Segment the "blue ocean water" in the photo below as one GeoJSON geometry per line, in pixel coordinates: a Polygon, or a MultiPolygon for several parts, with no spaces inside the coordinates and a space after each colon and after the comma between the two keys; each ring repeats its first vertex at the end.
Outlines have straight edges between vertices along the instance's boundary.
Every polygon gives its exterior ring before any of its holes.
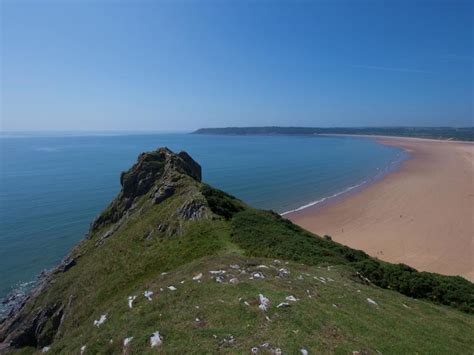
{"type": "Polygon", "coordinates": [[[73,245],[82,239],[93,219],[120,190],[119,173],[129,168],[141,152],[165,146],[175,151],[185,150],[203,166],[203,180],[236,196],[256,207],[274,210],[281,213],[334,195],[369,180],[401,159],[403,153],[397,148],[380,145],[369,139],[344,137],[264,136],[221,136],[177,134],[82,135],[1,136],[0,144],[0,299],[13,290],[25,289],[38,273],[56,265],[73,245]]]}

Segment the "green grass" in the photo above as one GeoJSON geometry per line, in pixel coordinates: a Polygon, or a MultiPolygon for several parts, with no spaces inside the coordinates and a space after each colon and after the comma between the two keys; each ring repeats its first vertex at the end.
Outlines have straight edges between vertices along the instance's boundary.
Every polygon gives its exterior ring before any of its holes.
{"type": "Polygon", "coordinates": [[[302,347],[313,353],[337,353],[344,354],[363,350],[386,353],[467,353],[474,347],[472,319],[469,315],[444,307],[436,306],[427,302],[414,300],[398,293],[360,284],[349,279],[346,267],[334,267],[329,269],[315,266],[310,267],[296,263],[276,264],[270,259],[251,259],[231,254],[218,257],[205,257],[182,266],[167,274],[155,276],[146,283],[114,296],[112,300],[96,310],[81,326],[71,329],[67,338],[58,341],[51,349],[52,353],[74,353],[84,344],[91,353],[121,353],[123,338],[134,336],[129,350],[135,354],[151,353],[149,339],[152,332],[159,331],[163,337],[162,350],[166,353],[249,353],[251,348],[266,343],[280,348],[286,353],[297,353],[302,347]],[[239,278],[240,282],[236,286],[229,283],[220,284],[215,281],[209,271],[223,269],[239,278]],[[271,305],[267,313],[258,309],[258,296],[260,292],[270,299],[271,305]],[[299,299],[288,308],[275,308],[287,295],[293,295],[299,299]],[[91,322],[107,311],[110,318],[99,328],[95,328],[91,322]],[[250,271],[261,270],[267,278],[261,280],[249,280],[250,271]],[[277,278],[277,270],[281,266],[291,271],[288,278],[277,278]],[[132,309],[128,309],[126,300],[129,294],[139,295],[132,309]],[[146,289],[156,292],[151,303],[140,294],[146,289]],[[242,275],[230,268],[229,264],[238,264],[248,272],[242,275]],[[198,273],[203,273],[202,283],[198,283],[191,278],[198,273]],[[314,279],[314,276],[333,279],[325,284],[314,279]],[[236,339],[233,343],[223,343],[223,339],[231,335],[236,339]],[[376,301],[378,306],[370,305],[367,301],[368,296],[376,301]],[[253,265],[266,264],[270,269],[258,269],[253,265]],[[170,284],[178,288],[174,292],[167,289],[170,284]]]}

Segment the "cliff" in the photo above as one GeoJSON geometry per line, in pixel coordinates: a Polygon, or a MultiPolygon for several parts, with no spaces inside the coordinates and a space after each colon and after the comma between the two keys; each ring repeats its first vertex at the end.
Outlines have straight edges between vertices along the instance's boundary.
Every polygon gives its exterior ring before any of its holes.
{"type": "Polygon", "coordinates": [[[253,209],[234,197],[201,182],[201,167],[185,152],[175,154],[165,147],[152,152],[141,154],[132,168],[121,174],[121,192],[91,225],[90,231],[55,270],[45,276],[21,306],[0,323],[0,351],[29,353],[37,351],[66,354],[111,353],[145,353],[159,350],[171,353],[220,352],[241,353],[351,352],[368,353],[382,352],[443,351],[468,352],[474,345],[472,338],[473,284],[461,278],[422,273],[403,265],[392,265],[370,258],[364,253],[309,233],[272,212],[253,209]]]}

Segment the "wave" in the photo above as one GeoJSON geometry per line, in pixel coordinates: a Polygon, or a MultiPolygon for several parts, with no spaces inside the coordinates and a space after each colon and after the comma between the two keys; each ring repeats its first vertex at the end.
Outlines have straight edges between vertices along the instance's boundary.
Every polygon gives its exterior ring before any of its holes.
{"type": "Polygon", "coordinates": [[[365,180],[359,184],[355,185],[349,187],[330,196],[324,197],[320,199],[309,203],[292,210],[286,211],[280,214],[281,216],[291,213],[295,212],[300,211],[309,207],[311,207],[321,203],[330,199],[332,199],[350,191],[363,185],[367,183],[367,181],[365,180]]]}
{"type": "Polygon", "coordinates": [[[6,296],[0,299],[0,321],[6,317],[7,317],[11,310],[16,308],[20,306],[23,302],[30,291],[36,284],[38,280],[31,280],[33,281],[22,282],[18,282],[6,296]]]}
{"type": "Polygon", "coordinates": [[[410,155],[407,151],[402,151],[396,155],[395,159],[389,162],[382,168],[377,168],[378,172],[371,178],[355,185],[347,187],[347,188],[332,195],[324,197],[318,200],[310,202],[297,208],[290,210],[284,212],[279,215],[283,216],[292,213],[297,212],[333,199],[349,192],[352,190],[362,187],[364,185],[368,185],[377,181],[381,179],[388,174],[398,169],[405,160],[409,159],[410,155]]]}

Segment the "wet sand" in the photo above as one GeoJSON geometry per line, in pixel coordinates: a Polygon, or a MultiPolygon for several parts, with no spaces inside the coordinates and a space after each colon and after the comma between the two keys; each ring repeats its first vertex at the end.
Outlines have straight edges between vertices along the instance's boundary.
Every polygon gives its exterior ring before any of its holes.
{"type": "Polygon", "coordinates": [[[376,137],[378,143],[400,147],[409,152],[410,158],[403,163],[399,170],[389,174],[381,180],[354,194],[323,207],[312,207],[284,216],[306,229],[320,235],[328,234],[336,241],[354,248],[363,250],[371,255],[390,262],[404,263],[422,271],[429,271],[449,275],[460,275],[474,282],[474,144],[465,142],[441,141],[410,138],[376,137]]]}

